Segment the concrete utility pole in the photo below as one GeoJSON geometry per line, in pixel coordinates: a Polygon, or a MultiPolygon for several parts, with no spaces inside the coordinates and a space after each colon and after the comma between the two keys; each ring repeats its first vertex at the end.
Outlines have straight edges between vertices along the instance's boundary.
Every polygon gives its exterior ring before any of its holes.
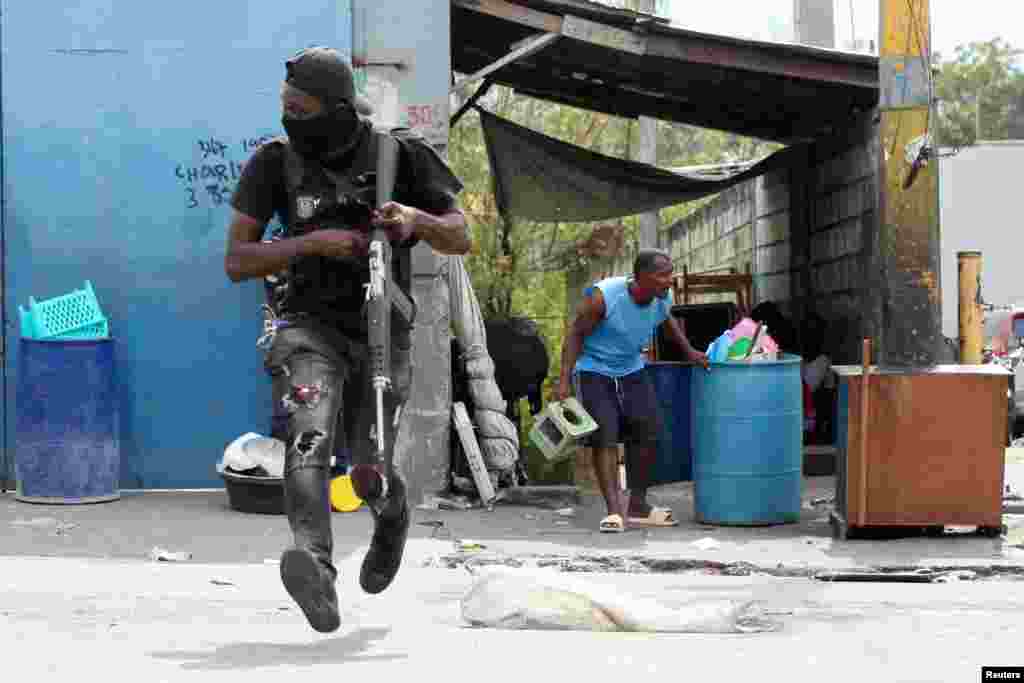
{"type": "Polygon", "coordinates": [[[835,48],[835,17],[833,0],[794,0],[794,20],[795,42],[799,44],[825,48],[835,48]]]}
{"type": "MultiPolygon", "coordinates": [[[[639,121],[639,141],[633,156],[635,161],[655,165],[657,161],[657,119],[640,116],[639,121]]],[[[660,213],[655,211],[640,215],[640,248],[655,248],[659,246],[660,213]]],[[[656,12],[655,0],[637,0],[637,11],[651,13],[656,12]]]]}
{"type": "Polygon", "coordinates": [[[879,365],[894,367],[933,367],[940,344],[940,259],[938,186],[938,160],[931,157],[930,123],[936,119],[929,114],[931,103],[929,48],[931,39],[929,0],[880,0],[880,58],[881,120],[879,130],[879,232],[873,255],[874,265],[871,285],[876,291],[875,325],[878,333],[879,365]]]}
{"type": "MultiPolygon", "coordinates": [[[[425,242],[412,249],[412,294],[418,308],[414,330],[413,373],[412,392],[403,412],[395,449],[395,461],[406,476],[410,500],[417,505],[427,495],[447,489],[450,458],[451,393],[450,294],[447,277],[450,257],[437,254],[425,242]]],[[[397,89],[394,118],[418,130],[442,153],[446,153],[448,140],[449,92],[451,85],[450,19],[451,5],[449,0],[404,0],[400,3],[371,0],[353,0],[353,16],[357,18],[352,45],[360,58],[385,74],[391,69],[396,72],[393,84],[397,89]],[[394,68],[395,62],[405,65],[400,74],[394,68]]]]}

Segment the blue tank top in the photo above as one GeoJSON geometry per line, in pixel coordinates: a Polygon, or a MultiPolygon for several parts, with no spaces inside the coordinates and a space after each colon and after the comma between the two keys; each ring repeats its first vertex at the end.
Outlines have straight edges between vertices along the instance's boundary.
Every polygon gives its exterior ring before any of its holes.
{"type": "MultiPolygon", "coordinates": [[[[670,317],[670,302],[668,297],[661,299],[655,297],[649,304],[641,306],[635,303],[628,291],[628,277],[615,277],[603,280],[593,285],[601,291],[605,305],[605,316],[592,333],[584,339],[583,350],[575,365],[575,371],[593,372],[610,377],[618,378],[641,370],[645,365],[642,353],[643,346],[652,338],[657,327],[670,317]]],[[[590,286],[584,294],[590,295],[594,289],[590,286]]]]}

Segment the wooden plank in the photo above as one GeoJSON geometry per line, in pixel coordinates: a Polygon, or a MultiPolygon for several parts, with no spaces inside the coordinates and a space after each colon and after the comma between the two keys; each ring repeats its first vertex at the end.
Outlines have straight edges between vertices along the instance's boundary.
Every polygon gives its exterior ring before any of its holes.
{"type": "Polygon", "coordinates": [[[570,15],[566,15],[563,21],[562,34],[567,37],[597,45],[611,49],[623,51],[638,55],[645,55],[647,42],[645,37],[632,32],[602,24],[570,15]]]}
{"type": "Polygon", "coordinates": [[[752,276],[744,274],[703,275],[693,274],[676,275],[673,279],[680,280],[685,279],[690,286],[729,287],[746,286],[752,283],[752,276]]]}
{"type": "Polygon", "coordinates": [[[685,62],[772,75],[800,80],[842,84],[862,88],[869,93],[878,87],[878,73],[876,68],[864,63],[831,58],[826,54],[815,55],[798,52],[779,47],[774,49],[730,39],[695,33],[684,36],[656,34],[649,36],[647,44],[647,54],[685,62]]]}
{"type": "Polygon", "coordinates": [[[856,519],[858,524],[862,526],[866,523],[867,503],[867,482],[870,470],[869,464],[869,431],[870,399],[871,351],[871,340],[866,338],[863,341],[862,362],[863,372],[860,381],[860,394],[859,446],[856,459],[859,472],[857,492],[857,513],[848,517],[848,519],[856,519]]]}
{"type": "Polygon", "coordinates": [[[495,491],[481,454],[474,430],[474,427],[464,404],[460,402],[454,402],[452,408],[452,418],[458,434],[482,504],[490,508],[494,504],[495,491]]]}
{"type": "Polygon", "coordinates": [[[540,35],[532,37],[523,43],[519,43],[517,47],[507,54],[471,75],[461,80],[450,88],[450,94],[462,89],[467,85],[483,78],[506,65],[529,56],[545,48],[560,38],[559,34],[551,33],[545,33],[540,35]]]}
{"type": "Polygon", "coordinates": [[[552,33],[612,49],[643,55],[646,51],[647,38],[643,35],[573,15],[561,16],[550,14],[500,0],[453,0],[454,4],[460,7],[542,30],[547,33],[552,33]]]}
{"type": "Polygon", "coordinates": [[[549,33],[561,34],[563,21],[562,17],[532,9],[500,0],[452,0],[455,6],[511,21],[549,33]]]}

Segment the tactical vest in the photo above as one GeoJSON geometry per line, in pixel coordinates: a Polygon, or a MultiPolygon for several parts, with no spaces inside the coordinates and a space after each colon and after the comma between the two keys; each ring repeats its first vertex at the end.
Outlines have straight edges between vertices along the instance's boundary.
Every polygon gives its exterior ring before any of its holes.
{"type": "MultiPolygon", "coordinates": [[[[332,171],[319,163],[301,157],[284,138],[280,140],[284,151],[284,173],[289,205],[289,220],[283,232],[284,237],[300,236],[318,228],[369,230],[369,223],[355,224],[348,218],[359,214],[357,200],[371,209],[376,207],[376,164],[378,140],[391,131],[373,130],[359,145],[348,169],[341,172],[332,171]]],[[[353,334],[366,335],[365,299],[365,286],[369,281],[369,269],[366,256],[343,261],[324,257],[304,257],[295,260],[287,273],[287,292],[280,306],[282,315],[309,314],[353,334]]],[[[404,292],[409,293],[411,281],[411,249],[395,247],[392,251],[392,271],[395,281],[404,292]]],[[[395,197],[400,200],[404,188],[396,184],[395,197]]]]}

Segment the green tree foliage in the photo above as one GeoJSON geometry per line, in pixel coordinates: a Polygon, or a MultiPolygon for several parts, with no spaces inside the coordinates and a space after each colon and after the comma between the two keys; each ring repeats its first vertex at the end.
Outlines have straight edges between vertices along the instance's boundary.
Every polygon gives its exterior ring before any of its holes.
{"type": "Polygon", "coordinates": [[[934,58],[935,96],[938,100],[937,143],[944,147],[960,147],[972,144],[977,140],[1002,140],[1008,137],[1011,118],[1018,111],[1019,103],[1024,94],[1024,73],[1020,70],[1019,59],[1022,51],[997,38],[987,42],[974,42],[957,48],[954,55],[947,59],[937,53],[934,58]],[[980,137],[977,131],[980,115],[980,137]]]}
{"type": "MultiPolygon", "coordinates": [[[[557,382],[568,307],[580,293],[567,291],[567,272],[586,273],[596,277],[609,261],[592,261],[580,248],[598,225],[591,223],[537,223],[503,219],[497,209],[488,159],[478,115],[470,111],[451,129],[449,147],[450,164],[466,186],[459,200],[470,219],[475,249],[465,260],[485,319],[521,316],[537,321],[551,358],[547,391],[557,382]]],[[[520,96],[497,85],[478,103],[493,113],[563,141],[613,157],[631,158],[639,137],[637,122],[520,96]]],[[[776,150],[778,145],[688,126],[659,122],[659,166],[672,167],[752,160],[776,150]]],[[[552,468],[545,467],[542,458],[525,439],[533,420],[525,418],[521,437],[531,478],[549,481],[571,481],[571,462],[552,468]]],[[[620,226],[625,244],[635,246],[639,230],[637,216],[610,223],[620,226]]],[[[692,202],[662,211],[662,225],[669,225],[704,203],[692,202]]]]}

